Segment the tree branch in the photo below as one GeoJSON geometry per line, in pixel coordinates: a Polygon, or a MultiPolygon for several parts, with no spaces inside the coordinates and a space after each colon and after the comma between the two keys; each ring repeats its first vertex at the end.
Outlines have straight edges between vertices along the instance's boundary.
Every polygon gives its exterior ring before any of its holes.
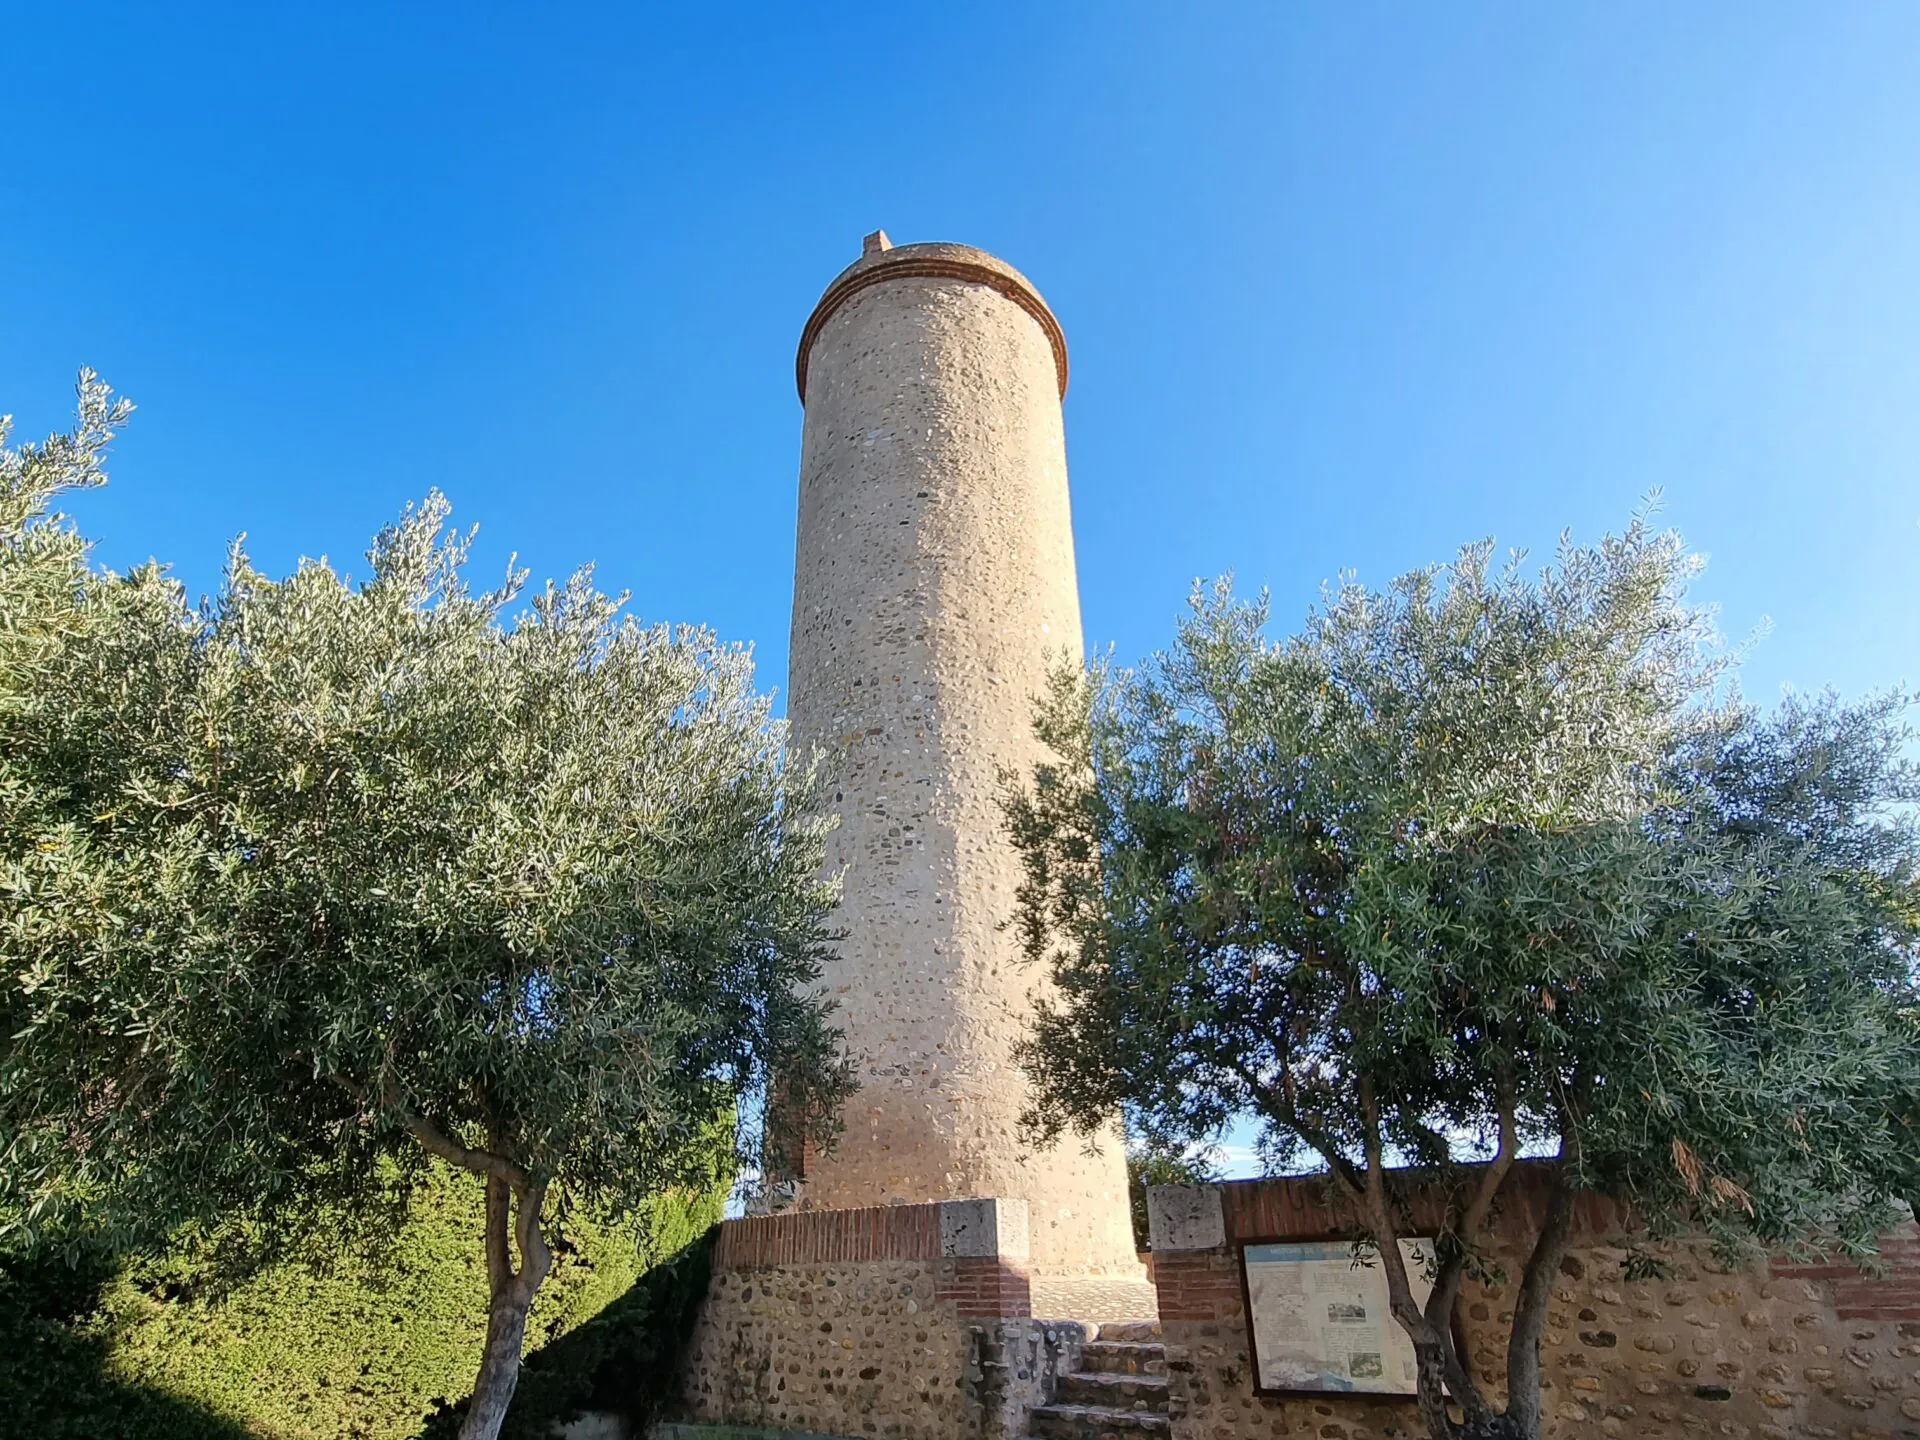
{"type": "Polygon", "coordinates": [[[470,1149],[453,1140],[423,1116],[397,1100],[389,1105],[400,1117],[403,1125],[428,1152],[454,1165],[480,1175],[503,1180],[518,1190],[528,1183],[525,1171],[505,1158],[484,1150],[470,1149]]]}
{"type": "Polygon", "coordinates": [[[1453,1243],[1458,1246],[1457,1255],[1442,1256],[1442,1268],[1426,1308],[1430,1318],[1450,1319],[1464,1275],[1466,1260],[1480,1231],[1484,1228],[1500,1190],[1518,1155],[1516,1100],[1510,1087],[1503,1086],[1499,1098],[1499,1137],[1495,1155],[1482,1170],[1473,1194],[1453,1228],[1453,1243]]]}
{"type": "Polygon", "coordinates": [[[1363,1205],[1369,1217],[1388,1286],[1391,1313],[1413,1342],[1420,1373],[1416,1384],[1418,1409],[1436,1440],[1456,1433],[1447,1411],[1444,1391],[1452,1386],[1456,1372],[1463,1374],[1456,1360],[1449,1364],[1451,1347],[1441,1327],[1435,1327],[1412,1299],[1411,1286],[1386,1190],[1380,1113],[1372,1077],[1362,1074],[1358,1084],[1363,1122],[1362,1140],[1366,1163],[1363,1205]]]}
{"type": "Polygon", "coordinates": [[[1437,1334],[1412,1299],[1410,1285],[1387,1192],[1379,1111],[1371,1077],[1362,1076],[1359,1087],[1364,1126],[1362,1134],[1366,1165],[1363,1199],[1387,1275],[1392,1308],[1416,1341],[1439,1344],[1437,1334]]]}
{"type": "Polygon", "coordinates": [[[1499,1191],[1517,1158],[1519,1144],[1517,1134],[1517,1101],[1511,1084],[1503,1084],[1498,1095],[1499,1117],[1499,1137],[1495,1155],[1482,1174],[1479,1187],[1462,1216],[1459,1229],[1462,1236],[1469,1239],[1485,1226],[1499,1191]]]}
{"type": "Polygon", "coordinates": [[[516,1213],[516,1239],[521,1265],[517,1280],[530,1300],[551,1270],[552,1254],[542,1231],[541,1216],[546,1188],[545,1181],[515,1187],[516,1213]]]}
{"type": "MultiPolygon", "coordinates": [[[[529,1183],[526,1173],[511,1161],[485,1150],[473,1149],[460,1145],[401,1099],[390,1078],[384,1078],[380,1107],[397,1114],[403,1127],[430,1153],[457,1167],[479,1175],[499,1178],[518,1189],[529,1183]]],[[[365,1088],[344,1076],[335,1073],[330,1078],[365,1106],[371,1103],[365,1088]]]]}
{"type": "Polygon", "coordinates": [[[1301,1119],[1295,1101],[1287,1095],[1275,1095],[1271,1086],[1256,1077],[1238,1057],[1228,1057],[1226,1063],[1243,1081],[1266,1112],[1292,1130],[1325,1160],[1334,1176],[1356,1201],[1364,1200],[1364,1184],[1361,1174],[1341,1152],[1331,1135],[1301,1119]]]}

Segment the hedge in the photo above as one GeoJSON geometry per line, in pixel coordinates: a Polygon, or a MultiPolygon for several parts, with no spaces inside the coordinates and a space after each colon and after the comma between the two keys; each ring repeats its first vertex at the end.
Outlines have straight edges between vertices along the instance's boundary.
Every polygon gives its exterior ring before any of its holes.
{"type": "MultiPolygon", "coordinates": [[[[243,1435],[265,1440],[403,1440],[442,1433],[477,1369],[485,1317],[481,1193],[467,1177],[442,1171],[419,1192],[397,1242],[382,1260],[346,1259],[325,1270],[309,1264],[281,1263],[225,1290],[206,1286],[180,1256],[121,1267],[0,1263],[0,1415],[32,1421],[37,1440],[234,1440],[243,1435]]],[[[719,1195],[663,1198],[633,1227],[570,1222],[529,1324],[529,1366],[515,1409],[514,1431],[532,1435],[574,1408],[643,1408],[659,1386],[654,1321],[685,1327],[688,1287],[704,1288],[704,1234],[720,1215],[719,1195]]]]}

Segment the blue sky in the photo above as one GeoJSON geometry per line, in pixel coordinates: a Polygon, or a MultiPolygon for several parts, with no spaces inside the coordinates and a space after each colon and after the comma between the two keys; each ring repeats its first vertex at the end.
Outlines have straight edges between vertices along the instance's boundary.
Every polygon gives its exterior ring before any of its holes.
{"type": "Polygon", "coordinates": [[[215,584],[225,540],[242,529],[269,570],[319,552],[355,564],[373,530],[434,484],[480,527],[483,581],[517,548],[539,576],[589,561],[647,617],[705,621],[758,646],[768,682],[783,684],[799,423],[791,354],[807,310],[868,229],[986,246],[1029,273],[1063,319],[1074,361],[1067,416],[1087,636],[1129,658],[1164,642],[1192,579],[1233,569],[1290,625],[1341,569],[1377,583],[1483,535],[1543,550],[1564,526],[1590,539],[1660,488],[1669,519],[1712,559],[1700,590],[1735,638],[1772,619],[1746,670],[1750,694],[1831,684],[1851,693],[1917,678],[1920,652],[1920,8],[1910,4],[1106,5],[944,7],[0,5],[8,61],[0,108],[0,403],[32,435],[62,422],[74,369],[90,363],[142,407],[116,454],[113,487],[74,506],[109,564],[159,555],[197,591],[215,584]]]}

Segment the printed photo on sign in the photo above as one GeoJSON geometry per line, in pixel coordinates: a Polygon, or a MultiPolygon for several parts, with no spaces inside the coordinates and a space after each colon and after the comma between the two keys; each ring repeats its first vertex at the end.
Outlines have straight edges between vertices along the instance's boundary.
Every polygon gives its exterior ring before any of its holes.
{"type": "MultiPolygon", "coordinates": [[[[1390,1313],[1386,1276],[1375,1255],[1358,1260],[1350,1241],[1245,1245],[1243,1255],[1258,1388],[1264,1391],[1315,1391],[1413,1395],[1416,1389],[1415,1357],[1410,1339],[1390,1313]]],[[[1400,1241],[1415,1303],[1424,1305],[1429,1294],[1430,1240],[1400,1241]]]]}

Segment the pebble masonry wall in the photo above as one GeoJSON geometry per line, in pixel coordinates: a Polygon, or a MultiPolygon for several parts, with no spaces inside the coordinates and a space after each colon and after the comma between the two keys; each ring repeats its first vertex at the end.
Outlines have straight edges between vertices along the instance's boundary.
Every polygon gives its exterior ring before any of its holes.
{"type": "Polygon", "coordinates": [[[697,1422],[902,1440],[969,1440],[1022,1434],[1026,1410],[1046,1397],[1054,1373],[1074,1367],[1086,1335],[1081,1326],[1031,1319],[1027,1270],[1018,1255],[941,1253],[955,1248],[1000,1249],[993,1235],[954,1241],[953,1206],[924,1205],[782,1215],[727,1223],[715,1247],[713,1282],[689,1349],[682,1385],[682,1411],[697,1422]]]}
{"type": "Polygon", "coordinates": [[[1024,1197],[1031,1203],[1035,1271],[1134,1288],[1129,1314],[1152,1302],[1130,1240],[1123,1157],[1115,1141],[1090,1157],[1075,1143],[1036,1157],[1016,1134],[1026,1084],[1013,1059],[1039,981],[1005,926],[1020,873],[998,809],[1003,770],[1025,771],[1038,756],[1031,714],[1050,662],[1082,655],[1060,404],[1064,351],[1037,294],[1007,265],[967,246],[916,245],[872,252],[837,279],[809,324],[802,354],[805,405],[789,700],[795,742],[824,756],[840,821],[826,865],[844,878],[838,920],[846,936],[826,975],[863,1087],[847,1107],[837,1149],[807,1158],[799,1204],[835,1209],[980,1196],[1024,1197]]]}
{"type": "MultiPolygon", "coordinates": [[[[1920,1437],[1920,1237],[1909,1224],[1883,1241],[1888,1272],[1875,1278],[1850,1267],[1775,1265],[1728,1273],[1698,1244],[1651,1247],[1671,1266],[1667,1279],[1629,1284],[1621,1273],[1627,1254],[1620,1213],[1596,1203],[1579,1215],[1575,1241],[1556,1285],[1546,1338],[1544,1432],[1549,1437],[1750,1437],[1757,1440],[1909,1440],[1920,1437]]],[[[1350,1217],[1318,1181],[1235,1182],[1220,1187],[1226,1244],[1200,1251],[1156,1250],[1155,1273],[1168,1353],[1174,1440],[1251,1440],[1255,1437],[1305,1436],[1328,1440],[1422,1437],[1427,1433],[1410,1404],[1334,1397],[1278,1400],[1255,1397],[1236,1246],[1240,1241],[1352,1234],[1350,1217]]],[[[1463,1329],[1476,1376],[1501,1395],[1511,1285],[1469,1286],[1463,1297],[1463,1329]]],[[[1512,1221],[1543,1197],[1537,1176],[1516,1174],[1497,1253],[1508,1276],[1517,1278],[1524,1259],[1512,1221]]]]}

